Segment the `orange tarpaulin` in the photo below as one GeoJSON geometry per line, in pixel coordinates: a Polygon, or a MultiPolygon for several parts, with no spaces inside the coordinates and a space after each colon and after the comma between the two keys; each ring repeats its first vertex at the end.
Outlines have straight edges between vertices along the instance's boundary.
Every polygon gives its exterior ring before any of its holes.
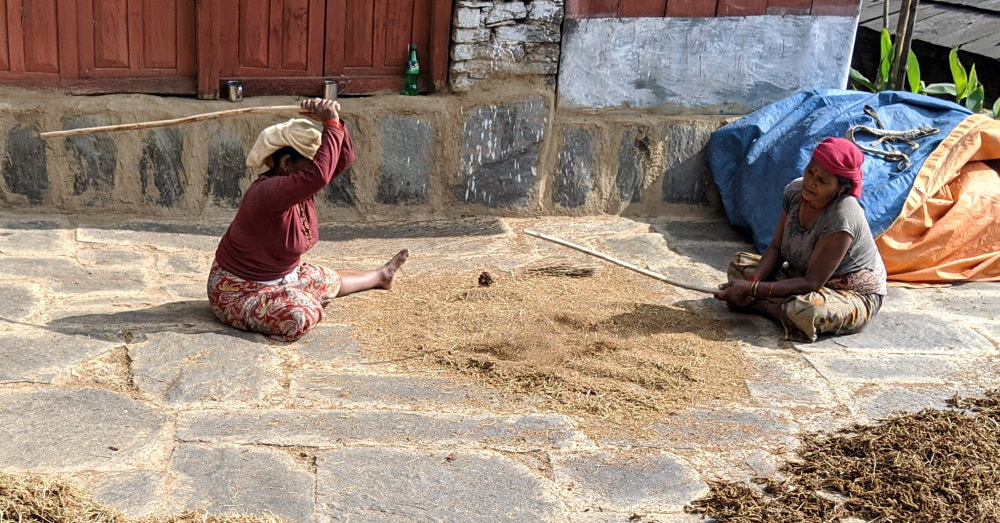
{"type": "Polygon", "coordinates": [[[927,159],[918,173],[900,215],[886,231],[875,240],[885,263],[890,281],[912,282],[1000,281],[1000,155],[1000,121],[981,115],[972,115],[957,126],[927,159]]]}

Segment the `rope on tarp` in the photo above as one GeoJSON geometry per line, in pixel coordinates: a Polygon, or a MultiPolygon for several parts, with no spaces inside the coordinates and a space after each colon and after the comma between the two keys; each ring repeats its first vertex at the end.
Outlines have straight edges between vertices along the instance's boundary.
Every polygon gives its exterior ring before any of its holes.
{"type": "Polygon", "coordinates": [[[912,129],[900,131],[886,129],[876,111],[870,106],[865,105],[863,111],[875,120],[877,128],[861,125],[854,125],[847,130],[846,137],[863,151],[882,157],[887,161],[896,161],[898,170],[906,170],[910,165],[909,155],[920,147],[916,140],[939,133],[940,129],[929,126],[923,126],[912,129]],[[859,142],[855,135],[857,133],[869,134],[878,138],[874,141],[864,144],[859,142]],[[909,150],[903,151],[886,142],[900,142],[910,146],[909,150]],[[876,148],[885,145],[888,149],[876,148]]]}

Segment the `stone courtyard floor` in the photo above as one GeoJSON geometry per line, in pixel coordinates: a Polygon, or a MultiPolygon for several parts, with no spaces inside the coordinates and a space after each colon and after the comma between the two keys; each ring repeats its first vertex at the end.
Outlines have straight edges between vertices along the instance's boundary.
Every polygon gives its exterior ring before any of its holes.
{"type": "MultiPolygon", "coordinates": [[[[680,291],[683,303],[722,319],[753,368],[746,380],[747,400],[693,406],[660,421],[651,440],[602,439],[585,435],[571,417],[553,413],[482,408],[491,392],[451,382],[444,375],[410,373],[367,355],[338,320],[335,305],[326,321],[297,343],[282,344],[217,323],[205,299],[205,277],[224,224],[8,214],[0,222],[0,471],[65,478],[89,490],[99,500],[135,516],[200,508],[212,512],[273,513],[291,521],[483,521],[487,520],[554,521],[697,521],[682,506],[707,492],[706,479],[742,479],[772,472],[805,431],[827,430],[927,407],[941,407],[950,396],[999,386],[1000,284],[973,284],[921,289],[892,288],[878,319],[863,333],[803,345],[782,341],[779,327],[765,319],[731,313],[703,293],[680,291]]],[[[429,270],[482,266],[515,267],[566,249],[519,234],[525,228],[560,236],[689,282],[709,286],[722,281],[728,255],[750,247],[717,216],[676,216],[642,220],[609,217],[463,220],[395,225],[326,225],[320,243],[305,259],[338,268],[362,268],[382,263],[403,246],[413,251],[400,282],[429,270]]]]}

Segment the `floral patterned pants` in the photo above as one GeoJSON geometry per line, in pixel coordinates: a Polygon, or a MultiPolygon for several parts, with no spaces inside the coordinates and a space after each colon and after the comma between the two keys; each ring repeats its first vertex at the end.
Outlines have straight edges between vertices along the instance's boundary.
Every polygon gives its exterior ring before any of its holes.
{"type": "MultiPolygon", "coordinates": [[[[787,297],[783,304],[785,319],[782,323],[785,330],[786,339],[814,342],[820,334],[847,334],[859,332],[874,318],[881,306],[883,297],[878,294],[863,294],[848,290],[835,289],[825,286],[816,291],[787,297]]],[[[727,272],[728,280],[745,279],[756,271],[761,259],[759,255],[739,251],[731,258],[727,272]]],[[[792,276],[780,268],[774,280],[788,279],[792,276]]]]}
{"type": "Polygon", "coordinates": [[[341,278],[336,272],[318,265],[303,263],[298,268],[298,281],[287,284],[268,284],[242,279],[223,269],[213,261],[207,287],[210,304],[215,315],[224,323],[243,330],[258,332],[281,341],[295,341],[324,318],[325,312],[321,304],[321,298],[325,295],[336,295],[341,285],[341,278]]]}

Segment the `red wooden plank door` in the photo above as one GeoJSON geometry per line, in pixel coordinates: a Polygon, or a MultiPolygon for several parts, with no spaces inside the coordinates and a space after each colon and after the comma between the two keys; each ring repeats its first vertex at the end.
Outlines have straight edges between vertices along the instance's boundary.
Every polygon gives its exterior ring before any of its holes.
{"type": "Polygon", "coordinates": [[[432,72],[431,63],[437,58],[432,53],[434,14],[444,4],[450,5],[450,1],[430,0],[329,0],[327,4],[327,26],[325,48],[325,76],[341,78],[341,91],[347,93],[359,93],[401,89],[403,74],[408,56],[409,44],[416,44],[424,85],[432,72]]]}
{"type": "Polygon", "coordinates": [[[0,3],[0,32],[2,36],[0,47],[0,76],[6,78],[57,79],[60,71],[59,33],[57,25],[60,6],[56,0],[8,0],[0,3]]]}
{"type": "Polygon", "coordinates": [[[195,0],[78,0],[79,61],[81,77],[88,78],[159,77],[180,77],[193,78],[196,74],[195,0]]]}
{"type": "Polygon", "coordinates": [[[226,77],[317,77],[322,75],[323,57],[324,8],[325,0],[222,0],[220,4],[220,16],[224,18],[220,26],[220,75],[226,77]]]}

